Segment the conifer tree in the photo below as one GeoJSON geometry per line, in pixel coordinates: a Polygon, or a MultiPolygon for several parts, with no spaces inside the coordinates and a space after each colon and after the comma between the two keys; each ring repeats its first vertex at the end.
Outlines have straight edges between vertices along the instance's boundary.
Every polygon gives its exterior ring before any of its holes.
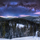
{"type": "Polygon", "coordinates": [[[35,22],[34,28],[34,32],[36,32],[36,24],[35,22]]]}
{"type": "Polygon", "coordinates": [[[40,33],[40,25],[38,29],[39,31],[40,33]]]}
{"type": "Polygon", "coordinates": [[[28,21],[27,23],[27,29],[28,27],[28,21]]]}
{"type": "Polygon", "coordinates": [[[3,37],[5,37],[5,32],[6,34],[5,29],[5,21],[2,27],[3,27],[3,31],[2,34],[3,32],[3,37]]]}
{"type": "Polygon", "coordinates": [[[12,27],[14,31],[16,28],[16,24],[15,22],[13,26],[13,21],[12,23],[12,27]]]}
{"type": "Polygon", "coordinates": [[[32,36],[32,30],[33,32],[32,26],[31,24],[30,27],[30,33],[32,36]]]}
{"type": "Polygon", "coordinates": [[[26,26],[24,26],[24,33],[26,30],[26,26]]]}

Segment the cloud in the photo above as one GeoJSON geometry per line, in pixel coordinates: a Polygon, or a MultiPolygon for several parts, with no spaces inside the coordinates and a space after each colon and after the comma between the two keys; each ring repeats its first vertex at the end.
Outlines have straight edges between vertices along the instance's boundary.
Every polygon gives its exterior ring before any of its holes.
{"type": "Polygon", "coordinates": [[[0,16],[0,17],[4,17],[5,16],[0,16]]]}
{"type": "Polygon", "coordinates": [[[11,2],[8,4],[13,5],[17,5],[19,3],[17,2],[11,2]]]}
{"type": "Polygon", "coordinates": [[[31,15],[19,15],[19,17],[26,17],[31,15]]]}
{"type": "Polygon", "coordinates": [[[7,18],[13,18],[24,17],[31,16],[29,15],[21,15],[17,16],[0,16],[0,17],[7,18]]]}
{"type": "Polygon", "coordinates": [[[36,14],[40,15],[40,12],[35,12],[37,13],[33,13],[36,14]]]}
{"type": "Polygon", "coordinates": [[[19,18],[16,16],[0,16],[0,17],[5,18],[19,18]]]}
{"type": "Polygon", "coordinates": [[[34,7],[33,9],[32,7],[32,11],[35,11],[34,7]]]}
{"type": "Polygon", "coordinates": [[[16,16],[6,16],[9,18],[19,18],[16,16]]]}

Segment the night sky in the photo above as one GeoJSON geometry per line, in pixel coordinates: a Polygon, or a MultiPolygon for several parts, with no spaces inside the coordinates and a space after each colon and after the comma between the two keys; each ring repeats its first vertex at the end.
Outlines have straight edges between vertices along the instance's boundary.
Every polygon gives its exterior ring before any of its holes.
{"type": "Polygon", "coordinates": [[[15,17],[19,17],[32,16],[39,16],[40,14],[40,0],[0,0],[0,17],[3,16],[7,16],[5,17],[10,16],[15,17]]]}

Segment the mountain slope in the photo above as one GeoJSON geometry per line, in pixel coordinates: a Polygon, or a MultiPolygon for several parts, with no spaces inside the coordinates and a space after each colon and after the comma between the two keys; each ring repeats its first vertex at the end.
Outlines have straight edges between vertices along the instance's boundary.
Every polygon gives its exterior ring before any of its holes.
{"type": "Polygon", "coordinates": [[[6,21],[6,19],[1,17],[0,16],[0,21],[6,21]]]}
{"type": "Polygon", "coordinates": [[[37,18],[39,17],[35,17],[29,16],[27,17],[22,17],[22,18],[27,20],[32,21],[37,18]]]}

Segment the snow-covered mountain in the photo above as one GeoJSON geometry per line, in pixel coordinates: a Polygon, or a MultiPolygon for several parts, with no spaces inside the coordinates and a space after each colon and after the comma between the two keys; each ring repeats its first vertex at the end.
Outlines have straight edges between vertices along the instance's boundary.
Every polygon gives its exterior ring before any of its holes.
{"type": "Polygon", "coordinates": [[[21,17],[27,20],[32,21],[38,23],[39,23],[40,19],[40,17],[37,17],[30,16],[26,17],[21,17]]]}
{"type": "Polygon", "coordinates": [[[37,22],[39,23],[40,19],[40,17],[38,17],[28,16],[26,17],[11,17],[5,18],[7,17],[4,18],[0,17],[0,21],[5,20],[10,20],[16,18],[14,19],[18,18],[22,18],[30,21],[37,22]]]}

